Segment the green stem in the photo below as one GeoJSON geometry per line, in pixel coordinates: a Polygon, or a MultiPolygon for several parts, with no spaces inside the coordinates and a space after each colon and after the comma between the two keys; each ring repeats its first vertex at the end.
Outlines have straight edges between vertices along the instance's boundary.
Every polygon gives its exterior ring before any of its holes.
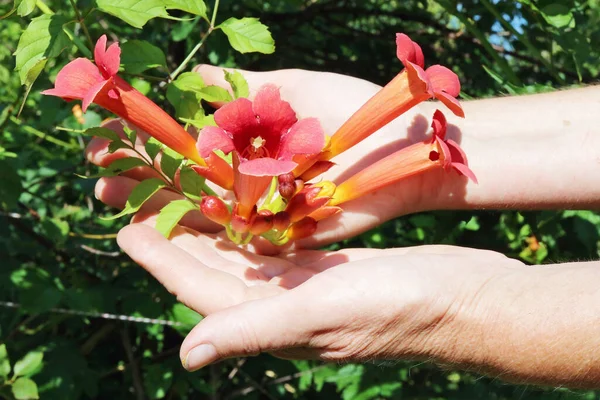
{"type": "Polygon", "coordinates": [[[270,204],[271,203],[277,187],[277,181],[278,181],[277,177],[273,177],[270,185],[268,193],[263,204],[263,207],[269,208],[270,204]]]}
{"type": "Polygon", "coordinates": [[[207,38],[208,38],[215,28],[215,23],[218,9],[219,5],[219,0],[215,0],[215,3],[209,27],[206,33],[202,38],[198,44],[194,47],[186,57],[182,63],[170,74],[169,79],[171,81],[175,79],[185,68],[195,55],[200,49],[203,45],[207,38]]]}
{"type": "Polygon", "coordinates": [[[214,196],[218,197],[218,194],[207,185],[205,182],[202,186],[202,191],[206,193],[206,194],[210,196],[214,196]]]}
{"type": "Polygon", "coordinates": [[[26,132],[34,135],[42,139],[70,150],[74,150],[75,149],[79,150],[79,147],[72,144],[53,137],[32,127],[24,125],[22,121],[13,116],[10,116],[9,119],[16,125],[22,128],[26,132]]]}
{"type": "Polygon", "coordinates": [[[254,236],[250,233],[248,233],[246,237],[241,241],[240,245],[245,245],[249,243],[251,243],[250,242],[254,236]]]}
{"type": "Polygon", "coordinates": [[[90,35],[86,25],[83,18],[76,5],[74,0],[69,0],[75,12],[77,18],[83,30],[85,35],[90,43],[92,50],[94,47],[94,43],[90,35]]]}
{"type": "Polygon", "coordinates": [[[481,0],[482,4],[488,9],[507,31],[511,32],[528,50],[531,54],[537,58],[549,71],[560,83],[565,83],[564,79],[558,74],[554,67],[542,54],[537,47],[533,45],[525,35],[519,33],[512,24],[505,20],[495,6],[488,0],[481,0]]]}
{"type": "Polygon", "coordinates": [[[506,60],[492,47],[484,33],[479,30],[470,18],[462,13],[457,13],[455,8],[451,7],[448,1],[444,0],[436,0],[446,11],[456,17],[465,27],[469,31],[479,40],[482,46],[490,55],[499,66],[510,81],[514,84],[521,85],[520,79],[516,75],[506,60]]]}
{"type": "Polygon", "coordinates": [[[55,13],[41,0],[37,0],[36,3],[37,8],[39,8],[41,12],[48,15],[52,15],[55,13]]]}

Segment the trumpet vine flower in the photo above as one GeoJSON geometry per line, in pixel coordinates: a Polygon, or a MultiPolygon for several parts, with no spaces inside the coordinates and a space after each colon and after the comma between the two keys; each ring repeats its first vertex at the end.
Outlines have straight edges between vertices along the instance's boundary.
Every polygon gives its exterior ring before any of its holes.
{"type": "Polygon", "coordinates": [[[85,58],[77,58],[61,69],[56,78],[55,87],[41,93],[59,97],[68,100],[82,100],[82,108],[85,112],[91,103],[95,103],[145,131],[159,141],[180,154],[201,165],[205,165],[205,161],[200,156],[196,148],[196,142],[187,131],[168,114],[157,105],[117,75],[120,63],[120,55],[121,51],[118,43],[114,43],[106,49],[107,39],[105,34],[96,42],[94,56],[95,64],[85,58]]]}

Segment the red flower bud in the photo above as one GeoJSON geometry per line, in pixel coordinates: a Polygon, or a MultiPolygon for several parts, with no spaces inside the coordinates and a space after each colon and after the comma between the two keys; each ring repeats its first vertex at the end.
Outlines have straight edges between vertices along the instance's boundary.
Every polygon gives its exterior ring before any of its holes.
{"type": "Polygon", "coordinates": [[[301,220],[293,224],[287,231],[286,236],[291,240],[296,240],[301,239],[307,237],[311,235],[316,231],[317,227],[317,221],[310,217],[306,217],[301,220]]]}
{"type": "Polygon", "coordinates": [[[256,236],[260,235],[272,229],[273,225],[274,215],[271,211],[267,210],[260,210],[256,216],[252,225],[250,229],[250,233],[256,236]]]}
{"type": "Polygon", "coordinates": [[[231,214],[226,204],[219,198],[215,196],[204,196],[201,201],[201,205],[200,207],[202,212],[206,217],[212,221],[222,225],[227,225],[231,220],[231,214]]]}
{"type": "Polygon", "coordinates": [[[281,232],[285,231],[288,227],[290,223],[290,217],[288,213],[284,211],[282,211],[275,214],[273,220],[273,229],[277,230],[277,231],[281,232]]]}
{"type": "Polygon", "coordinates": [[[324,181],[314,185],[307,186],[296,194],[289,202],[285,210],[290,216],[291,222],[296,222],[323,206],[328,202],[335,191],[336,186],[331,181],[324,181]]]}
{"type": "Polygon", "coordinates": [[[283,183],[279,183],[279,192],[282,197],[283,198],[287,200],[291,198],[295,194],[296,190],[296,187],[294,182],[290,183],[285,182],[283,183]]]}

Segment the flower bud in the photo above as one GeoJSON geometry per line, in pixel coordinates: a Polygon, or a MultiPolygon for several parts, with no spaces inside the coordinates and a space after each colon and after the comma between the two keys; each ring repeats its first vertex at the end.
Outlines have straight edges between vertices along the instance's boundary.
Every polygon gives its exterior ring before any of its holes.
{"type": "Polygon", "coordinates": [[[285,182],[283,183],[279,183],[279,192],[282,197],[283,198],[287,200],[291,198],[295,194],[296,190],[295,182],[289,183],[285,182]]]}
{"type": "Polygon", "coordinates": [[[290,223],[290,217],[288,213],[284,211],[283,211],[276,213],[273,218],[273,229],[277,230],[277,231],[281,232],[285,231],[288,227],[290,223]]]}
{"type": "Polygon", "coordinates": [[[221,225],[227,225],[231,220],[231,214],[226,204],[219,198],[215,196],[204,196],[201,201],[200,207],[203,214],[210,220],[221,225]]]}
{"type": "Polygon", "coordinates": [[[250,229],[250,233],[256,236],[260,235],[270,230],[273,226],[274,215],[271,211],[267,210],[259,210],[254,220],[250,229]]]}
{"type": "Polygon", "coordinates": [[[329,181],[324,181],[314,185],[306,186],[293,197],[290,200],[285,210],[290,216],[291,222],[297,222],[327,203],[335,191],[335,184],[329,181]]]}
{"type": "Polygon", "coordinates": [[[252,211],[249,218],[245,218],[238,213],[239,204],[236,204],[234,208],[233,213],[231,219],[231,226],[234,231],[238,233],[243,234],[249,232],[253,222],[256,216],[256,205],[252,211]]]}
{"type": "Polygon", "coordinates": [[[311,235],[316,231],[317,227],[317,221],[310,217],[306,217],[301,220],[293,224],[288,230],[286,234],[289,240],[296,240],[300,239],[305,238],[311,235]]]}

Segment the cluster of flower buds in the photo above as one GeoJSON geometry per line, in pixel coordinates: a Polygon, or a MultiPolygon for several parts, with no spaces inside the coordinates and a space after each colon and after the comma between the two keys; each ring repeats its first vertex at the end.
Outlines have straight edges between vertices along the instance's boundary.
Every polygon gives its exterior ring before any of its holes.
{"type": "Polygon", "coordinates": [[[120,53],[119,45],[113,44],[107,50],[105,35],[98,41],[95,53],[95,65],[87,59],[77,59],[66,65],[57,76],[55,88],[44,93],[70,99],[82,99],[84,111],[91,102],[96,103],[122,117],[195,163],[193,169],[208,180],[235,195],[221,198],[213,195],[202,196],[200,208],[207,218],[224,226],[231,240],[240,244],[247,243],[253,236],[261,236],[278,245],[309,236],[316,231],[318,221],[342,212],[342,204],[413,175],[435,168],[454,170],[476,182],[475,176],[468,166],[466,156],[456,142],[446,138],[446,119],[439,110],[434,114],[432,138],[406,147],[370,165],[337,185],[320,177],[334,165],[333,158],[357,144],[406,111],[421,102],[433,98],[439,100],[458,116],[465,116],[456,98],[461,90],[458,77],[446,67],[435,65],[424,70],[424,58],[420,47],[404,34],[398,34],[396,40],[398,57],[405,67],[394,79],[371,98],[329,138],[316,118],[299,119],[289,103],[281,99],[278,87],[268,84],[260,88],[253,99],[239,98],[222,106],[214,114],[215,125],[203,127],[196,142],[181,126],[159,107],[117,76],[120,53]]]}

